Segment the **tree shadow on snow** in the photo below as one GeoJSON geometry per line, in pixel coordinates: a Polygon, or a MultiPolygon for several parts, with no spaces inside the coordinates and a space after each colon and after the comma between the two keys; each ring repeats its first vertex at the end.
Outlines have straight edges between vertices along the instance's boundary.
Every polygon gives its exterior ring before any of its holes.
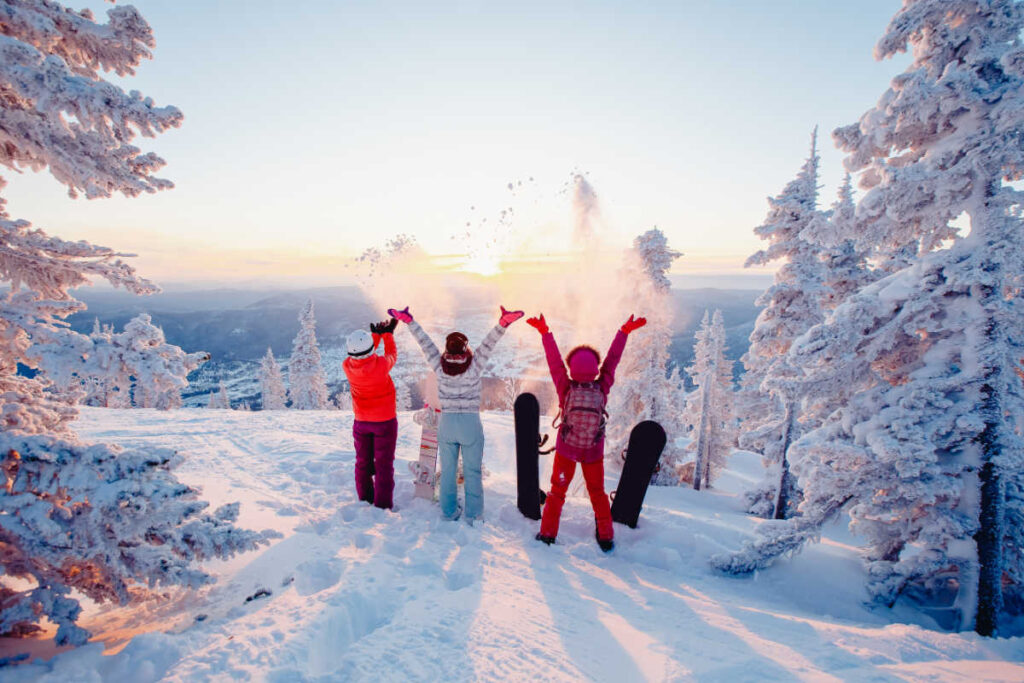
{"type": "Polygon", "coordinates": [[[542,592],[564,650],[582,673],[591,679],[633,681],[645,680],[645,676],[621,641],[607,626],[603,601],[577,590],[564,567],[558,564],[569,561],[569,556],[556,547],[546,551],[547,557],[538,552],[529,553],[535,579],[542,592]]]}
{"type": "MultiPolygon", "coordinates": [[[[863,661],[829,643],[823,641],[809,628],[806,649],[782,642],[779,630],[757,627],[768,625],[765,621],[738,618],[715,599],[681,582],[674,587],[659,585],[630,565],[619,564],[613,568],[600,568],[608,573],[580,571],[578,576],[589,592],[604,600],[634,627],[660,642],[662,651],[686,670],[689,678],[696,680],[804,680],[839,681],[828,672],[864,665],[863,661]],[[629,587],[628,591],[622,590],[622,583],[629,587]]],[[[881,680],[891,680],[889,675],[878,671],[881,680]]]]}

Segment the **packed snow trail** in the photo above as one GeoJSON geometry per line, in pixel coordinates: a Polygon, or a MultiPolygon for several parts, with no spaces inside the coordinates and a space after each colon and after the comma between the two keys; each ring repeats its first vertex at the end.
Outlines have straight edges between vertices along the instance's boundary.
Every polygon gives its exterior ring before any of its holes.
{"type": "MultiPolygon", "coordinates": [[[[216,504],[241,499],[243,526],[277,529],[284,536],[265,550],[212,566],[220,581],[204,591],[174,591],[159,600],[131,608],[89,608],[81,621],[99,642],[43,660],[2,669],[5,680],[195,681],[231,679],[281,681],[352,680],[905,680],[929,677],[945,680],[1024,680],[1024,639],[983,640],[972,634],[947,634],[913,625],[889,624],[890,614],[863,608],[861,564],[844,534],[834,529],[823,543],[750,579],[729,579],[713,573],[706,563],[710,554],[738,547],[758,522],[743,514],[734,492],[762,475],[757,457],[739,452],[714,489],[698,493],[684,488],[650,488],[638,529],[616,526],[616,551],[606,556],[594,542],[592,512],[585,494],[568,500],[557,545],[548,548],[533,540],[538,524],[522,518],[515,505],[513,424],[509,414],[483,413],[486,438],[485,521],[474,526],[440,519],[437,505],[415,498],[406,463],[417,457],[420,430],[408,414],[400,414],[395,513],[355,501],[350,413],[309,411],[123,410],[86,409],[78,426],[83,437],[137,446],[170,445],[189,456],[178,474],[216,504]]],[[[25,641],[5,640],[0,657],[26,650],[25,641]]],[[[541,460],[542,482],[551,463],[541,460]]]]}

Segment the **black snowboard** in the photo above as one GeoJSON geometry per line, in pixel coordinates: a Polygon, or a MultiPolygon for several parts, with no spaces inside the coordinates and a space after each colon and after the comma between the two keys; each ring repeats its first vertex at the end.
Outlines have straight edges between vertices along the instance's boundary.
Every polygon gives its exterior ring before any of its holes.
{"type": "Polygon", "coordinates": [[[613,494],[611,513],[614,521],[635,528],[637,523],[647,489],[667,439],[664,429],[655,421],[644,421],[635,426],[630,434],[624,465],[617,489],[613,494]]]}
{"type": "Polygon", "coordinates": [[[541,519],[541,497],[538,467],[540,439],[539,434],[539,404],[536,397],[530,393],[522,393],[515,399],[514,408],[517,474],[517,505],[521,513],[529,519],[537,520],[541,519]]]}

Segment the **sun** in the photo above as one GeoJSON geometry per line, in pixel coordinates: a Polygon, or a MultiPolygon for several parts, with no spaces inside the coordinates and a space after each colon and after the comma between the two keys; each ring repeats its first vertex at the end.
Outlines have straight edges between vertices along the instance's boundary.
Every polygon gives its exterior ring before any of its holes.
{"type": "Polygon", "coordinates": [[[488,254],[472,254],[467,256],[466,260],[460,265],[459,270],[484,276],[489,277],[500,274],[502,269],[499,261],[494,255],[488,254]]]}

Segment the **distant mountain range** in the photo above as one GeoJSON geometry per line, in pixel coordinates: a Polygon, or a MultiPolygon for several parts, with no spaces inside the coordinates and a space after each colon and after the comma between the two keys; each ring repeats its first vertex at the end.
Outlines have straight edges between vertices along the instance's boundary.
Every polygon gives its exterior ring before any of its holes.
{"type": "MultiPolygon", "coordinates": [[[[150,313],[154,323],[162,327],[168,341],[188,351],[205,350],[213,358],[190,377],[190,386],[184,396],[186,405],[206,405],[208,395],[223,380],[234,405],[244,402],[258,407],[259,397],[256,373],[260,360],[269,346],[285,367],[298,326],[297,317],[303,303],[311,296],[315,304],[318,337],[332,394],[343,389],[344,338],[348,332],[379,315],[358,287],[333,287],[302,290],[263,290],[217,289],[198,291],[171,291],[148,297],[138,297],[115,290],[86,288],[75,293],[89,309],[68,319],[73,329],[88,334],[95,318],[119,330],[138,313],[150,313]]],[[[760,292],[751,290],[705,288],[673,290],[675,313],[670,354],[672,362],[684,367],[692,360],[694,334],[705,310],[721,309],[727,327],[728,357],[737,361],[747,349],[749,336],[759,309],[753,304],[760,292]]],[[[501,365],[511,374],[517,374],[540,359],[540,346],[502,345],[495,357],[496,375],[501,375],[501,365]]],[[[469,332],[478,327],[481,335],[493,324],[489,301],[474,302],[470,296],[459,316],[469,332]]],[[[410,385],[416,406],[425,390],[413,378],[427,373],[419,353],[404,355],[395,374],[410,385]]],[[[484,394],[496,402],[503,389],[493,381],[484,394]]]]}

